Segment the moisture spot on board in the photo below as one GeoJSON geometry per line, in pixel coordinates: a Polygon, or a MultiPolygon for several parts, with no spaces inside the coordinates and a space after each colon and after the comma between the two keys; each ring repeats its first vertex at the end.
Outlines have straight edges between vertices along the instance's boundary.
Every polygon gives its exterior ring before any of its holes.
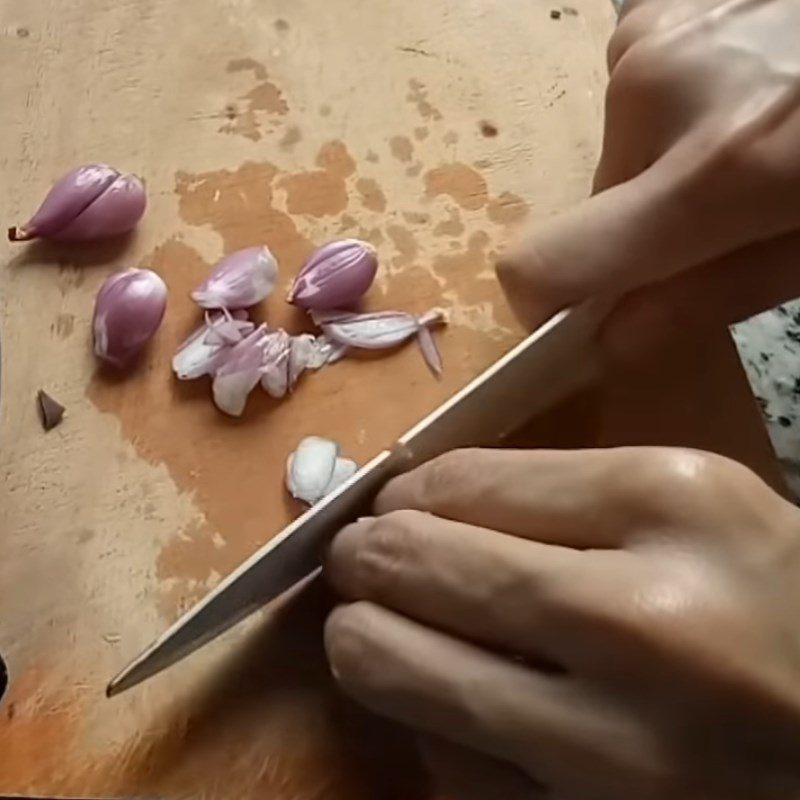
{"type": "Polygon", "coordinates": [[[379,158],[378,154],[371,150],[368,150],[365,157],[368,162],[373,163],[379,163],[379,158]]]}
{"type": "Polygon", "coordinates": [[[461,208],[469,210],[476,210],[485,206],[488,199],[488,189],[485,179],[475,170],[463,163],[453,162],[428,171],[424,176],[427,195],[431,197],[442,195],[447,195],[461,208]]]}
{"type": "Polygon", "coordinates": [[[440,111],[430,103],[425,85],[420,81],[412,78],[409,82],[409,91],[406,96],[408,101],[416,106],[418,112],[423,119],[437,121],[442,119],[442,115],[440,111]]]}
{"type": "Polygon", "coordinates": [[[324,104],[319,107],[319,112],[320,116],[325,117],[329,116],[331,113],[331,108],[328,104],[324,104]]]}
{"type": "Polygon", "coordinates": [[[237,110],[235,104],[230,103],[225,106],[225,115],[228,120],[234,120],[237,115],[237,110]]]}
{"type": "Polygon", "coordinates": [[[414,129],[414,136],[417,141],[422,141],[428,137],[429,133],[429,128],[421,126],[414,129]]]}
{"type": "Polygon", "coordinates": [[[413,145],[408,137],[402,136],[395,136],[390,139],[390,148],[393,156],[400,161],[406,163],[410,163],[413,153],[413,145]]]}
{"type": "Polygon", "coordinates": [[[490,122],[486,120],[481,120],[479,123],[479,129],[482,135],[487,138],[493,138],[497,136],[499,132],[497,126],[490,122]]]}
{"type": "Polygon", "coordinates": [[[300,141],[302,137],[300,129],[296,126],[290,126],[284,134],[279,143],[281,147],[288,148],[292,147],[300,141]]]}
{"type": "Polygon", "coordinates": [[[20,27],[16,29],[16,34],[18,38],[28,38],[30,34],[29,28],[25,27],[20,27]]]}
{"type": "Polygon", "coordinates": [[[274,23],[274,26],[277,31],[281,33],[287,32],[290,28],[289,24],[286,20],[278,18],[274,23]]]}
{"type": "Polygon", "coordinates": [[[374,179],[368,178],[359,178],[356,183],[356,188],[359,193],[361,200],[363,206],[368,209],[380,213],[385,211],[387,206],[386,198],[380,187],[374,179]]]}

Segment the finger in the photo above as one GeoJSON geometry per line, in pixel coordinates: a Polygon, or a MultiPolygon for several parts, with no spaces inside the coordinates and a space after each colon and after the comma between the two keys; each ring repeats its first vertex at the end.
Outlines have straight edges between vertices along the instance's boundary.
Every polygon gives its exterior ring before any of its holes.
{"type": "Polygon", "coordinates": [[[409,509],[542,542],[577,548],[613,548],[623,546],[630,537],[662,525],[672,512],[669,486],[683,491],[686,481],[682,478],[693,470],[692,453],[654,448],[619,448],[562,451],[544,450],[473,449],[450,452],[390,481],[375,501],[375,512],[380,515],[396,510],[409,509]]]}
{"type": "MultiPolygon", "coordinates": [[[[592,554],[561,547],[541,544],[412,511],[403,511],[361,521],[345,528],[332,541],[325,562],[325,573],[336,590],[346,598],[368,600],[448,632],[513,654],[555,662],[558,656],[550,646],[552,607],[566,586],[585,581],[583,574],[594,571],[603,576],[604,563],[586,564],[592,554]]],[[[598,599],[604,595],[602,588],[594,588],[598,599]]],[[[621,554],[605,553],[605,560],[621,554]]]]}
{"type": "Polygon", "coordinates": [[[432,736],[422,736],[419,745],[423,759],[428,768],[441,795],[449,800],[490,800],[494,798],[505,800],[542,800],[545,796],[542,787],[513,765],[489,757],[441,738],[432,736]]]}
{"type": "Polygon", "coordinates": [[[603,347],[617,360],[633,363],[675,339],[676,331],[680,331],[685,339],[701,337],[706,333],[728,327],[800,295],[800,231],[742,249],[728,256],[658,284],[637,290],[623,300],[607,321],[602,332],[603,347]]]}
{"type": "Polygon", "coordinates": [[[770,200],[766,173],[741,174],[724,163],[727,156],[717,147],[719,158],[704,156],[720,133],[702,130],[633,179],[603,191],[540,226],[527,231],[518,244],[497,263],[497,274],[511,306],[524,325],[534,328],[560,309],[596,296],[616,296],[711,261],[756,241],[789,232],[797,222],[770,200]],[[767,199],[757,211],[743,198],[762,195],[767,199]],[[702,228],[697,225],[697,219],[707,220],[702,228]]]}
{"type": "Polygon", "coordinates": [[[417,728],[449,739],[516,765],[551,790],[553,796],[604,796],[623,771],[629,778],[632,770],[651,773],[658,769],[658,755],[642,729],[633,719],[611,707],[576,679],[544,675],[427,628],[370,603],[359,603],[335,610],[326,623],[325,641],[332,672],[344,690],[369,708],[417,728]]]}

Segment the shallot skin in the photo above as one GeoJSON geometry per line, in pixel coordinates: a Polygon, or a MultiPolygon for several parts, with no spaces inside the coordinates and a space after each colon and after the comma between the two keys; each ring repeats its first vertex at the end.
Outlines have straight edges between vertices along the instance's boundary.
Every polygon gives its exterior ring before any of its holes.
{"type": "Polygon", "coordinates": [[[136,359],[160,326],[166,309],[167,288],[160,276],[148,269],[131,269],[110,275],[101,287],[96,299],[93,321],[94,351],[97,357],[116,368],[125,369],[136,359]]]}
{"type": "Polygon", "coordinates": [[[8,235],[9,241],[24,241],[36,238],[45,238],[57,241],[85,241],[112,237],[132,230],[141,218],[146,208],[146,194],[141,181],[133,174],[123,174],[106,164],[90,164],[76,168],[64,176],[53,186],[32,218],[25,225],[9,228],[8,235]]]}

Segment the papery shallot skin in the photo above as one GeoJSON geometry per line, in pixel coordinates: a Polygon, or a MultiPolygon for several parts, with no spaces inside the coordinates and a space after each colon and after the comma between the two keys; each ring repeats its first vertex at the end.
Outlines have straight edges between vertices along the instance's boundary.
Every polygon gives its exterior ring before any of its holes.
{"type": "Polygon", "coordinates": [[[10,228],[8,234],[9,241],[23,241],[39,238],[45,238],[57,241],[86,241],[116,236],[132,230],[141,218],[146,208],[146,193],[140,180],[132,174],[125,174],[105,164],[89,164],[74,169],[56,182],[33,217],[23,225],[10,228]]]}
{"type": "Polygon", "coordinates": [[[130,269],[110,275],[100,288],[96,298],[93,320],[94,352],[97,357],[116,368],[123,369],[129,366],[138,356],[159,328],[166,310],[167,288],[161,277],[149,269],[130,269]]]}

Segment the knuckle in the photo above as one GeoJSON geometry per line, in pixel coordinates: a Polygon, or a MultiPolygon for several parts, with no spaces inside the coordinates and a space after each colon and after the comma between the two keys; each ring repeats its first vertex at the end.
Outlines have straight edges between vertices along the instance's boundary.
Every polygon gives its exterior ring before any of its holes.
{"type": "Polygon", "coordinates": [[[411,510],[397,510],[375,519],[366,533],[354,555],[355,582],[362,594],[373,597],[380,597],[406,574],[412,561],[416,538],[414,534],[419,528],[420,519],[424,517],[423,513],[411,510]]]}
{"type": "Polygon", "coordinates": [[[453,498],[458,496],[460,488],[472,468],[476,451],[469,449],[460,449],[451,451],[440,456],[427,463],[424,468],[422,487],[422,505],[425,510],[432,510],[448,504],[453,498]]]}
{"type": "Polygon", "coordinates": [[[721,457],[707,452],[685,448],[648,448],[644,458],[637,466],[641,490],[646,497],[651,493],[655,497],[665,497],[670,504],[674,503],[676,498],[702,495],[706,493],[720,467],[721,457]]]}
{"type": "Polygon", "coordinates": [[[358,683],[363,677],[364,666],[369,654],[368,638],[366,633],[369,629],[367,603],[354,603],[335,608],[327,618],[324,628],[324,641],[326,653],[334,676],[338,681],[346,683],[358,683]]]}

